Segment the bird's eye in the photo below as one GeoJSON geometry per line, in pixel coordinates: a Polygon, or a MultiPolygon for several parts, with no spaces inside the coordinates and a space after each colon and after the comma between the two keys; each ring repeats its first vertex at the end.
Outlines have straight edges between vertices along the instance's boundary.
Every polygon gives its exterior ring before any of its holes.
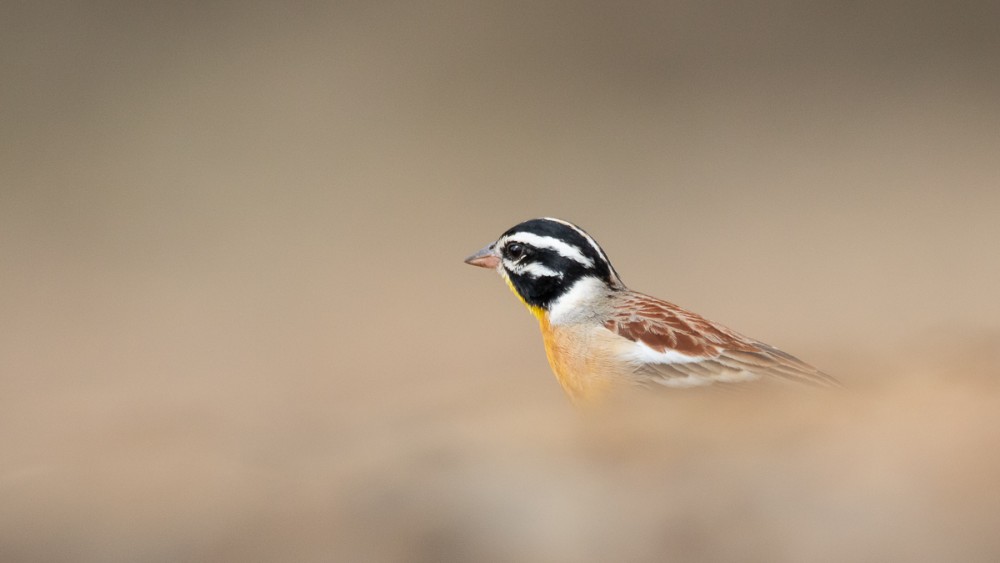
{"type": "Polygon", "coordinates": [[[507,254],[510,258],[515,260],[519,259],[525,255],[526,251],[524,244],[516,243],[507,244],[506,249],[507,254]]]}

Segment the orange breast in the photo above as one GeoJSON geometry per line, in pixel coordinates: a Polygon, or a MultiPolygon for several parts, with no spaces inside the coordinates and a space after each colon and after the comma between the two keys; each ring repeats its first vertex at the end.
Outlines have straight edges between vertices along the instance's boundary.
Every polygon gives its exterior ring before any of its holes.
{"type": "Polygon", "coordinates": [[[607,395],[616,384],[628,382],[614,356],[613,335],[608,331],[597,332],[600,328],[573,325],[569,326],[553,326],[544,315],[539,317],[540,326],[547,357],[555,376],[567,394],[575,403],[592,403],[598,401],[607,395]]]}

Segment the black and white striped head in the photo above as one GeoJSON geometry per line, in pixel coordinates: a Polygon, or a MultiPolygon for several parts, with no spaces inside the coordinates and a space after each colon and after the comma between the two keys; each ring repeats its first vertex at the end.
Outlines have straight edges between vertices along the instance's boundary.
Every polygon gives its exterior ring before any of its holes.
{"type": "Polygon", "coordinates": [[[552,218],[540,218],[523,222],[506,231],[498,240],[466,259],[467,263],[486,268],[496,269],[508,282],[512,289],[529,307],[548,310],[554,302],[567,293],[582,280],[590,284],[597,282],[610,289],[623,289],[624,285],[604,252],[592,237],[580,228],[568,222],[552,218]]]}

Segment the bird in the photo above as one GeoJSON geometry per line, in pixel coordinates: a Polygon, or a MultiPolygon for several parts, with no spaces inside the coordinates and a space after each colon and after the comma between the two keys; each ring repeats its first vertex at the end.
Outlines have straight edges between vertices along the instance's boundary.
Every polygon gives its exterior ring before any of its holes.
{"type": "Polygon", "coordinates": [[[625,389],[724,387],[744,387],[754,382],[789,382],[839,388],[838,380],[782,350],[743,335],[670,302],[628,289],[596,240],[577,225],[560,219],[545,217],[524,221],[507,230],[496,240],[465,259],[466,264],[495,270],[538,321],[548,362],[562,388],[574,403],[594,404],[625,389]]]}

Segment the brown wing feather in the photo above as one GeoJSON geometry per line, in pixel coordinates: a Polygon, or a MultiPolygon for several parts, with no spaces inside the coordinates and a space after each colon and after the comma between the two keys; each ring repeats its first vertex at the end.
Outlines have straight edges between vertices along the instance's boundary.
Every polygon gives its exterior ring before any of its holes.
{"type": "Polygon", "coordinates": [[[640,342],[659,352],[673,351],[703,359],[685,363],[648,363],[637,367],[637,374],[649,377],[652,381],[668,385],[676,383],[679,379],[724,382],[731,382],[753,378],[774,377],[786,380],[819,385],[839,385],[835,379],[791,355],[771,346],[744,336],[671,303],[643,294],[631,293],[623,297],[613,316],[605,324],[606,328],[633,342],[640,342]]]}

